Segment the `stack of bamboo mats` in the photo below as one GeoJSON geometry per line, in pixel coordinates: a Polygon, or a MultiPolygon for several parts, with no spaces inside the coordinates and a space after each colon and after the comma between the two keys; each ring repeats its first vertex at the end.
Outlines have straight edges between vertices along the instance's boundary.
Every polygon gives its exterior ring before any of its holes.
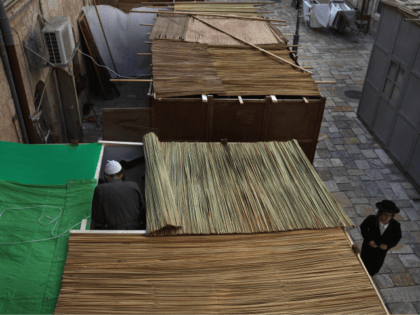
{"type": "MultiPolygon", "coordinates": [[[[227,35],[222,33],[199,21],[191,17],[179,15],[171,15],[159,14],[150,36],[150,40],[158,39],[179,40],[183,40],[187,42],[195,42],[216,45],[245,45],[227,35]]],[[[268,22],[264,21],[259,21],[238,19],[211,17],[199,17],[217,27],[251,43],[256,45],[265,44],[285,43],[286,42],[281,33],[268,22]]]]}
{"type": "MultiPolygon", "coordinates": [[[[171,97],[206,94],[217,94],[222,96],[253,95],[315,96],[320,97],[320,93],[311,75],[273,58],[255,49],[243,46],[212,46],[179,41],[155,40],[152,45],[153,75],[155,92],[157,97],[171,97]]],[[[289,56],[289,52],[285,48],[285,44],[277,44],[265,49],[286,60],[293,61],[289,56]]]]}
{"type": "Polygon", "coordinates": [[[92,314],[109,314],[113,313],[136,314],[234,314],[254,313],[282,314],[386,314],[369,279],[349,246],[348,240],[340,228],[326,230],[296,231],[280,233],[245,235],[168,237],[160,238],[118,234],[72,234],[69,240],[69,249],[62,282],[62,286],[55,313],[92,314]]]}
{"type": "Polygon", "coordinates": [[[144,145],[147,164],[146,175],[147,233],[155,236],[193,234],[243,234],[265,232],[275,232],[302,229],[321,229],[354,225],[329,192],[296,141],[282,142],[237,143],[224,145],[219,143],[194,143],[160,142],[152,132],[144,136],[144,145]]]}

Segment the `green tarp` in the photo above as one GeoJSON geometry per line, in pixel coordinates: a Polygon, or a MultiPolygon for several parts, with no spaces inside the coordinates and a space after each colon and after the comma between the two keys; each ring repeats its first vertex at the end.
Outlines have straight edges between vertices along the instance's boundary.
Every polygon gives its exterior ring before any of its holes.
{"type": "Polygon", "coordinates": [[[0,314],[53,313],[60,290],[63,270],[66,261],[69,233],[69,229],[80,229],[81,220],[90,216],[93,193],[96,186],[95,174],[102,145],[94,144],[74,146],[66,145],[28,145],[0,142],[0,310],[0,314]]]}
{"type": "Polygon", "coordinates": [[[102,145],[96,143],[79,145],[32,145],[4,142],[0,142],[0,180],[6,180],[25,184],[46,185],[53,185],[66,183],[69,179],[75,180],[80,179],[94,178],[102,145]]]}

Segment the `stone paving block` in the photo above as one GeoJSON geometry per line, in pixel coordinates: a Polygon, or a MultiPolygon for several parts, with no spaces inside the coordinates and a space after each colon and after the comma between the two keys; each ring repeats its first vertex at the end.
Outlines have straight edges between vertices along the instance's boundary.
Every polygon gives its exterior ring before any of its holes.
{"type": "Polygon", "coordinates": [[[374,181],[383,180],[384,178],[380,172],[376,169],[367,169],[365,172],[369,179],[374,181]]]}
{"type": "Polygon", "coordinates": [[[329,159],[314,159],[314,164],[313,164],[315,168],[320,167],[332,167],[332,165],[329,159]]]}
{"type": "Polygon", "coordinates": [[[400,222],[401,226],[401,230],[404,231],[420,231],[420,228],[418,224],[414,221],[402,221],[400,222]]]}
{"type": "Polygon", "coordinates": [[[369,204],[366,204],[362,205],[355,205],[354,207],[356,211],[360,216],[365,217],[366,217],[370,215],[374,215],[375,213],[375,212],[372,206],[368,205],[369,204]]]}
{"type": "Polygon", "coordinates": [[[411,205],[412,200],[396,200],[394,201],[398,208],[399,206],[400,210],[402,208],[412,207],[412,203],[411,205]]]}
{"type": "Polygon", "coordinates": [[[402,231],[402,237],[399,243],[406,244],[413,244],[420,243],[420,232],[410,232],[402,231]]]}
{"type": "Polygon", "coordinates": [[[387,165],[390,164],[394,164],[393,162],[386,153],[383,149],[374,149],[375,152],[383,163],[387,165]]]}
{"type": "Polygon", "coordinates": [[[396,287],[407,286],[411,286],[415,285],[415,284],[410,274],[408,273],[399,273],[397,274],[390,274],[390,276],[393,282],[396,287]]]}
{"type": "Polygon", "coordinates": [[[363,238],[361,234],[357,228],[354,228],[349,230],[349,233],[351,237],[354,241],[359,240],[363,240],[363,238]]]}
{"type": "Polygon", "coordinates": [[[382,173],[380,174],[389,174],[392,172],[388,169],[380,169],[378,170],[382,173]]]}
{"type": "Polygon", "coordinates": [[[360,153],[360,151],[357,146],[358,145],[352,144],[348,144],[344,145],[345,148],[349,154],[353,154],[360,153]]]}
{"type": "Polygon", "coordinates": [[[342,167],[343,165],[342,161],[338,158],[331,158],[330,160],[333,166],[336,167],[342,167]]]}
{"type": "Polygon", "coordinates": [[[375,182],[372,182],[366,181],[364,184],[366,188],[371,196],[372,197],[384,197],[384,195],[380,189],[375,182]]]}
{"type": "Polygon", "coordinates": [[[353,217],[352,220],[356,227],[360,227],[360,226],[366,218],[364,217],[356,216],[358,217],[353,217]]]}
{"type": "Polygon", "coordinates": [[[329,150],[325,149],[323,149],[315,151],[318,153],[320,158],[325,159],[330,158],[331,156],[331,152],[330,154],[329,150]]]}
{"type": "Polygon", "coordinates": [[[363,154],[365,158],[370,159],[377,159],[378,157],[375,152],[371,149],[367,150],[361,150],[362,155],[363,154]]]}
{"type": "Polygon", "coordinates": [[[362,128],[356,127],[355,128],[351,128],[354,134],[359,135],[364,135],[366,133],[362,128]]]}
{"type": "Polygon", "coordinates": [[[364,190],[355,190],[354,193],[355,193],[355,197],[371,197],[370,193],[368,192],[370,191],[364,190]]]}
{"type": "Polygon", "coordinates": [[[420,284],[420,268],[411,268],[413,269],[408,269],[408,271],[412,278],[415,283],[416,284],[420,284]]]}
{"type": "Polygon", "coordinates": [[[366,160],[356,160],[354,161],[358,168],[362,170],[366,170],[371,169],[370,165],[369,164],[366,160]]]}
{"type": "Polygon", "coordinates": [[[342,137],[355,137],[355,135],[352,129],[340,129],[340,133],[344,136],[342,137]]]}
{"type": "Polygon", "coordinates": [[[333,176],[348,176],[349,174],[346,169],[347,168],[341,167],[333,167],[335,168],[331,168],[330,171],[333,176]]]}
{"type": "Polygon", "coordinates": [[[417,210],[420,210],[420,201],[410,200],[411,205],[417,210]]]}
{"type": "Polygon", "coordinates": [[[345,176],[335,176],[333,177],[334,181],[338,184],[341,184],[350,183],[347,177],[345,176]]]}
{"type": "Polygon", "coordinates": [[[361,143],[359,139],[360,138],[354,137],[348,137],[344,138],[345,143],[349,145],[354,145],[359,144],[361,143]]]}
{"type": "Polygon", "coordinates": [[[399,210],[403,210],[410,219],[411,220],[420,220],[420,215],[418,211],[413,208],[404,208],[399,210]]]}
{"type": "Polygon", "coordinates": [[[414,186],[409,182],[404,182],[400,184],[402,185],[404,189],[414,189],[414,186]]]}
{"type": "Polygon", "coordinates": [[[394,201],[399,198],[397,198],[397,197],[392,190],[392,189],[388,188],[390,189],[385,189],[381,188],[382,193],[383,191],[384,199],[392,200],[394,201]]]}
{"type": "Polygon", "coordinates": [[[386,262],[385,261],[378,273],[379,274],[390,274],[391,272],[391,271],[387,265],[386,266],[386,262]]]}
{"type": "Polygon", "coordinates": [[[379,180],[375,181],[375,182],[381,190],[382,189],[389,189],[391,188],[389,184],[386,180],[379,180]]]}
{"type": "Polygon", "coordinates": [[[414,254],[400,254],[398,255],[404,266],[404,267],[409,268],[419,268],[420,266],[420,259],[414,254]]]}
{"type": "Polygon", "coordinates": [[[390,275],[386,274],[377,274],[373,276],[373,279],[376,285],[379,289],[391,288],[395,286],[391,279],[390,275]]]}
{"type": "Polygon", "coordinates": [[[404,189],[401,185],[400,183],[394,182],[390,182],[389,184],[394,193],[397,197],[397,199],[410,199],[406,193],[404,189]]]}
{"type": "Polygon", "coordinates": [[[345,195],[346,194],[348,198],[355,198],[359,196],[357,196],[355,191],[345,191],[345,195]]]}
{"type": "Polygon", "coordinates": [[[365,171],[364,170],[356,169],[352,169],[348,170],[348,173],[351,175],[355,176],[360,175],[358,176],[365,175],[365,171]]]}
{"type": "Polygon", "coordinates": [[[353,219],[351,220],[354,222],[353,218],[354,219],[359,218],[359,214],[353,209],[355,208],[343,208],[343,209],[347,215],[348,216],[353,219]]]}
{"type": "Polygon", "coordinates": [[[330,192],[336,192],[340,191],[340,190],[337,185],[335,181],[333,180],[329,180],[331,181],[325,181],[323,182],[324,184],[330,192]]]}
{"type": "Polygon", "coordinates": [[[366,198],[351,198],[350,201],[354,204],[368,204],[368,199],[366,198]]]}
{"type": "Polygon", "coordinates": [[[388,304],[387,302],[387,306],[392,314],[414,314],[417,312],[415,307],[414,307],[413,303],[394,303],[388,304]]]}
{"type": "Polygon", "coordinates": [[[412,303],[416,309],[416,312],[412,313],[413,314],[420,314],[420,302],[412,302],[412,303]]]}
{"type": "Polygon", "coordinates": [[[409,244],[397,244],[396,246],[389,250],[393,254],[410,254],[414,252],[412,248],[409,244]]]}
{"type": "Polygon", "coordinates": [[[401,273],[405,272],[405,268],[399,257],[399,255],[391,254],[390,255],[389,251],[385,258],[385,263],[386,261],[387,266],[391,271],[393,273],[401,273]]]}
{"type": "Polygon", "coordinates": [[[405,189],[405,191],[410,199],[420,199],[420,193],[415,189],[405,189]]]}
{"type": "Polygon", "coordinates": [[[333,192],[332,195],[339,204],[344,208],[348,208],[353,207],[353,205],[350,201],[346,194],[343,192],[333,192]]]}

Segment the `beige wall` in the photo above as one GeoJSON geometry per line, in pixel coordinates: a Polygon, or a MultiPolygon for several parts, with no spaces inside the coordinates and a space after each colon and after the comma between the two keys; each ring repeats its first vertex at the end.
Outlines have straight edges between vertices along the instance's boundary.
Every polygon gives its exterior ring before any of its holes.
{"type": "MultiPolygon", "coordinates": [[[[21,43],[23,41],[32,48],[31,43],[38,43],[39,49],[43,49],[42,45],[41,28],[38,16],[42,13],[46,20],[50,19],[53,16],[67,16],[70,18],[77,42],[80,42],[80,35],[77,20],[84,5],[90,5],[91,0],[34,0],[26,8],[10,21],[12,29],[19,61],[20,68],[24,81],[26,96],[29,102],[31,115],[35,113],[34,102],[34,95],[36,84],[40,81],[46,81],[50,68],[37,68],[31,67],[34,63],[37,57],[25,55],[21,43]]],[[[11,95],[10,90],[4,72],[3,66],[1,63],[0,70],[0,141],[22,142],[17,134],[13,125],[12,118],[15,114],[14,104],[11,95]]],[[[44,109],[45,115],[47,122],[50,126],[56,126],[55,130],[59,135],[62,133],[61,126],[61,119],[54,77],[50,74],[46,87],[49,108],[44,109]]],[[[27,2],[27,0],[20,0],[11,8],[7,8],[8,16],[10,20],[27,2]]],[[[76,63],[81,65],[81,72],[84,73],[84,67],[80,54],[76,54],[76,63]]]]}

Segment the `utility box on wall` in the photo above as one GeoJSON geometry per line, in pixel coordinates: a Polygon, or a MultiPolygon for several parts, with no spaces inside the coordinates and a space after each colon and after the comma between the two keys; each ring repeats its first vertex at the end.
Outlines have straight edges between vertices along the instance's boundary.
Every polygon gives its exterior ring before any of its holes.
{"type": "Polygon", "coordinates": [[[382,1],[384,4],[378,29],[373,47],[357,114],[370,131],[377,139],[403,172],[410,177],[419,190],[420,188],[420,19],[420,11],[413,11],[415,7],[392,1],[382,1]]]}

